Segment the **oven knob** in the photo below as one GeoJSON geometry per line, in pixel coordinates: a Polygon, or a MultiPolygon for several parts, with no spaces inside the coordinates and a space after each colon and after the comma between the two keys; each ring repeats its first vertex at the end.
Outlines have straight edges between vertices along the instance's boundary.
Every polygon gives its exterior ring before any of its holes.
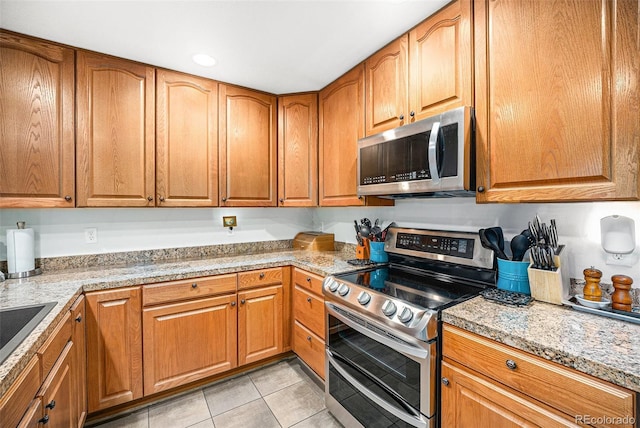
{"type": "Polygon", "coordinates": [[[339,283],[334,279],[331,279],[328,284],[328,288],[331,292],[335,292],[338,288],[339,287],[339,283]]]}
{"type": "Polygon", "coordinates": [[[340,296],[344,296],[348,294],[350,289],[349,288],[346,284],[341,284],[338,288],[338,292],[340,296]]]}
{"type": "Polygon", "coordinates": [[[398,318],[401,322],[406,323],[410,322],[412,319],[414,314],[413,313],[408,307],[406,307],[399,313],[398,318]]]}
{"type": "Polygon", "coordinates": [[[382,307],[382,311],[387,317],[391,318],[396,312],[396,308],[395,304],[391,301],[387,300],[383,303],[382,307]]]}
{"type": "Polygon", "coordinates": [[[365,305],[366,305],[370,302],[371,298],[370,294],[364,291],[361,291],[358,296],[357,299],[360,304],[364,306],[365,305]]]}

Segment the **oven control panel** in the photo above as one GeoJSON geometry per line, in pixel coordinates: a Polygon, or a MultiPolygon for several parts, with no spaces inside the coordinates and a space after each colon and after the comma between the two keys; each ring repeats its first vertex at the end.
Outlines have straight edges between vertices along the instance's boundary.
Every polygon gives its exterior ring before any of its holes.
{"type": "Polygon", "coordinates": [[[475,240],[467,238],[456,238],[444,236],[432,235],[420,235],[409,233],[398,233],[396,240],[396,248],[405,249],[416,251],[438,254],[451,255],[457,257],[461,257],[469,259],[473,257],[473,252],[475,240]]]}

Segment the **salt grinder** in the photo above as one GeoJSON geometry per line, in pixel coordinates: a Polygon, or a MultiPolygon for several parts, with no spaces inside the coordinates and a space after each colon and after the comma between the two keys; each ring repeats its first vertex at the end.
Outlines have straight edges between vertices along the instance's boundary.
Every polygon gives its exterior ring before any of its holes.
{"type": "Polygon", "coordinates": [[[624,275],[615,275],[611,278],[613,283],[614,291],[611,297],[612,301],[612,308],[617,310],[626,311],[632,311],[632,298],[630,292],[631,286],[633,282],[632,278],[624,275]]]}
{"type": "Polygon", "coordinates": [[[602,274],[601,270],[595,269],[592,265],[592,267],[585,269],[583,272],[586,283],[584,287],[583,292],[584,299],[592,301],[600,302],[601,300],[602,293],[601,289],[599,285],[602,274]]]}

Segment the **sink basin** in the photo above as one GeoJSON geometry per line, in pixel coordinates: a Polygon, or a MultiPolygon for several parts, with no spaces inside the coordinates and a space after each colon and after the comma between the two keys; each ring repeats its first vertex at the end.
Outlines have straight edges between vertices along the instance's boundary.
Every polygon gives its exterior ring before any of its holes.
{"type": "Polygon", "coordinates": [[[0,310],[0,364],[4,361],[20,344],[58,302],[50,302],[43,304],[8,308],[0,310]]]}

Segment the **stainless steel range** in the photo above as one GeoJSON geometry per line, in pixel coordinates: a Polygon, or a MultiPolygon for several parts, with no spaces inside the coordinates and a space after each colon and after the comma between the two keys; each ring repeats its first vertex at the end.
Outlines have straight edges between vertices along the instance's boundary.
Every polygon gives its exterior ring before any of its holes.
{"type": "Polygon", "coordinates": [[[389,264],[365,270],[326,277],[322,290],[326,298],[327,331],[325,399],[327,407],[338,420],[347,427],[436,427],[438,423],[438,411],[440,343],[440,314],[443,309],[475,296],[482,290],[495,284],[492,251],[482,247],[477,233],[390,228],[384,247],[389,254],[389,264]]]}

